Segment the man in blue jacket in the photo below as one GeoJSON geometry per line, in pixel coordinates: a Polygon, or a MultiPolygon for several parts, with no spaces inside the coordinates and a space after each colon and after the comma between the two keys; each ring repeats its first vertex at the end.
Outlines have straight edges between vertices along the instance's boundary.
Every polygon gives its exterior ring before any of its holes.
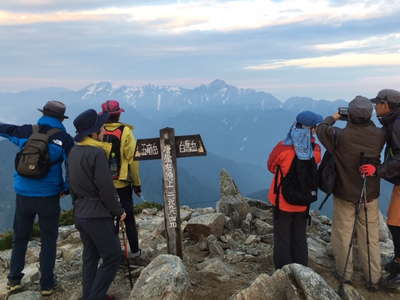
{"type": "MultiPolygon", "coordinates": [[[[38,178],[25,177],[15,171],[14,178],[14,187],[16,194],[16,205],[13,229],[13,246],[10,267],[10,272],[8,276],[8,292],[14,292],[21,288],[21,279],[25,276],[22,272],[24,268],[27,245],[31,236],[35,216],[38,214],[41,239],[40,266],[41,279],[40,280],[41,294],[46,297],[53,293],[55,285],[54,270],[56,255],[56,245],[58,234],[58,227],[60,211],[60,197],[69,193],[68,181],[63,178],[62,164],[66,159],[68,154],[73,145],[73,139],[66,131],[62,123],[68,117],[64,115],[66,109],[64,104],[58,101],[50,101],[40,110],[43,114],[37,123],[40,134],[52,130],[48,140],[48,156],[50,164],[47,174],[38,178]]],[[[19,126],[7,124],[0,124],[0,136],[7,138],[22,150],[37,126],[31,125],[25,125],[19,126]]]]}

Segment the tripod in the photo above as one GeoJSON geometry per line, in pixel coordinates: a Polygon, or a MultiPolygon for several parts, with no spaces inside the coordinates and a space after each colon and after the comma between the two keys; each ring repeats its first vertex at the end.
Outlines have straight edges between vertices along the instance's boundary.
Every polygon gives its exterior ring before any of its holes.
{"type": "Polygon", "coordinates": [[[124,221],[120,221],[119,224],[122,237],[123,246],[124,256],[125,259],[128,272],[128,277],[130,284],[131,290],[133,287],[133,282],[131,268],[128,256],[128,248],[127,241],[126,230],[125,226],[124,221]]]}
{"type": "Polygon", "coordinates": [[[365,175],[361,175],[363,180],[361,193],[360,198],[358,202],[355,207],[355,215],[353,228],[345,264],[341,281],[339,289],[339,294],[342,295],[343,293],[346,272],[351,252],[353,247],[356,229],[356,225],[360,214],[361,206],[364,206],[366,234],[367,249],[368,263],[368,287],[372,287],[371,263],[370,252],[370,245],[369,234],[368,221],[367,198],[367,187],[366,189],[367,178],[365,175]]]}

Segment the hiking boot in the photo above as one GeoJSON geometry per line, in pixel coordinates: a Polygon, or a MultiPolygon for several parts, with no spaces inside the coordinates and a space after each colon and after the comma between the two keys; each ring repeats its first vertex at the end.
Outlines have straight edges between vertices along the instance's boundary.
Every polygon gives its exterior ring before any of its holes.
{"type": "Polygon", "coordinates": [[[392,274],[383,279],[380,284],[383,288],[388,289],[400,289],[400,273],[396,274],[392,274]]]}
{"type": "Polygon", "coordinates": [[[128,253],[128,259],[133,259],[141,256],[142,252],[140,248],[137,252],[133,252],[132,254],[132,252],[128,253]]]}
{"type": "Polygon", "coordinates": [[[395,274],[400,273],[400,263],[396,262],[394,258],[392,261],[386,264],[385,263],[384,270],[391,274],[395,274]]]}
{"type": "Polygon", "coordinates": [[[21,289],[22,289],[21,281],[19,280],[8,280],[7,287],[8,294],[9,293],[13,293],[19,291],[21,289]]]}
{"type": "Polygon", "coordinates": [[[44,289],[40,291],[40,292],[43,297],[47,297],[52,295],[55,291],[54,287],[53,289],[44,289]]]}

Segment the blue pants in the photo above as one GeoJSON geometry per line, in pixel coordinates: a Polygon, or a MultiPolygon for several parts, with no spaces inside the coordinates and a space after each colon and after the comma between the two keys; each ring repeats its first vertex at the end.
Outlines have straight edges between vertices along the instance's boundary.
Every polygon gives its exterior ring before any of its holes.
{"type": "Polygon", "coordinates": [[[56,255],[56,244],[58,236],[58,230],[60,211],[59,196],[45,197],[29,197],[20,195],[16,195],[16,205],[13,229],[13,245],[11,258],[10,271],[8,279],[12,281],[20,281],[24,275],[22,272],[25,266],[25,257],[28,243],[31,237],[35,216],[38,215],[39,219],[40,234],[41,240],[40,263],[40,271],[41,275],[40,284],[42,290],[51,289],[54,287],[54,270],[56,255]]]}
{"type": "Polygon", "coordinates": [[[114,224],[112,218],[76,218],[75,223],[80,235],[83,245],[83,263],[82,268],[83,300],[101,300],[106,298],[106,292],[114,279],[122,259],[122,253],[119,240],[115,230],[114,224]],[[102,264],[98,268],[99,259],[102,258],[102,264]]]}

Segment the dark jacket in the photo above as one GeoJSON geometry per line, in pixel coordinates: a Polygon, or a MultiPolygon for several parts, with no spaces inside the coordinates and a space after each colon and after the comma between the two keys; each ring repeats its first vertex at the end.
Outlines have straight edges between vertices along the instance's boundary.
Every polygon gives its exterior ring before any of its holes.
{"type": "MultiPolygon", "coordinates": [[[[38,179],[34,179],[21,176],[16,172],[14,174],[14,188],[17,194],[28,197],[48,197],[58,195],[62,192],[67,193],[69,189],[68,176],[64,181],[63,176],[62,165],[63,161],[66,161],[67,156],[73,145],[73,139],[66,131],[61,121],[53,117],[47,116],[43,116],[38,120],[37,124],[40,125],[40,132],[46,132],[52,128],[59,128],[61,131],[52,135],[49,140],[49,150],[50,160],[57,163],[53,164],[45,177],[38,179]]],[[[0,124],[0,136],[5,137],[22,149],[32,133],[32,125],[24,125],[20,126],[8,124],[0,124]]]]}
{"type": "Polygon", "coordinates": [[[386,143],[384,163],[378,167],[377,171],[377,175],[386,180],[396,185],[400,185],[400,108],[382,117],[380,120],[386,132],[386,143]]]}
{"type": "Polygon", "coordinates": [[[75,217],[82,218],[99,218],[120,216],[123,212],[114,186],[107,158],[104,150],[95,146],[81,145],[75,145],[72,149],[69,155],[69,166],[71,192],[73,199],[75,217]]]}
{"type": "MultiPolygon", "coordinates": [[[[348,122],[344,129],[333,127],[335,120],[331,117],[327,117],[317,128],[317,135],[320,141],[325,147],[329,151],[334,153],[336,165],[336,181],[333,193],[335,197],[348,201],[355,202],[359,201],[362,187],[362,178],[359,172],[359,168],[361,160],[361,152],[367,158],[374,159],[379,161],[380,154],[385,142],[385,134],[383,129],[379,128],[371,121],[367,123],[359,124],[348,122]],[[336,144],[334,147],[334,136],[336,132],[336,144]]],[[[378,198],[380,191],[380,180],[378,176],[367,177],[367,200],[370,201],[378,198]]]]}

